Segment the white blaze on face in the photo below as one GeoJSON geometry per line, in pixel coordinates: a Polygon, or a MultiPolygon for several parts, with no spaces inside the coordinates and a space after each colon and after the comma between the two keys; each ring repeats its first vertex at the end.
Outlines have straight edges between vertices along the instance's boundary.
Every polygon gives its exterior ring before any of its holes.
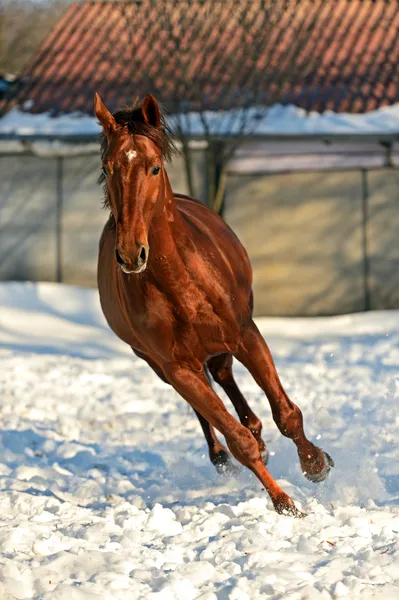
{"type": "Polygon", "coordinates": [[[131,162],[136,156],[137,158],[137,152],[134,150],[128,150],[130,151],[126,152],[126,156],[129,162],[131,162]]]}

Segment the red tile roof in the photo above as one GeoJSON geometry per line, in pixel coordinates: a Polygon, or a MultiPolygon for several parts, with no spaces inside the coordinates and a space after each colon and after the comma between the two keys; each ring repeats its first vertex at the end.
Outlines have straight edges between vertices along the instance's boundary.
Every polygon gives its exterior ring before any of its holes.
{"type": "Polygon", "coordinates": [[[143,0],[136,2],[87,2],[71,5],[43,45],[26,72],[25,83],[8,107],[17,105],[31,112],[51,111],[55,114],[78,111],[93,114],[93,93],[98,90],[111,110],[130,102],[133,97],[152,91],[172,112],[179,103],[187,110],[198,107],[198,97],[206,108],[217,109],[254,104],[293,103],[308,110],[363,112],[399,101],[399,2],[395,0],[166,0],[162,2],[143,0]]]}

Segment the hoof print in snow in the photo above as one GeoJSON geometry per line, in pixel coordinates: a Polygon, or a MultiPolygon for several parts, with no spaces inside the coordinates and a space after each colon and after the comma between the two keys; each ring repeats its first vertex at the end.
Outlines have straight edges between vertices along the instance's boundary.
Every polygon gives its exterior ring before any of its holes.
{"type": "Polygon", "coordinates": [[[334,462],[329,454],[321,450],[322,455],[324,458],[324,465],[321,471],[317,473],[312,473],[305,469],[303,469],[304,474],[307,479],[314,483],[318,483],[323,481],[327,478],[332,467],[334,467],[334,462]]]}
{"type": "Polygon", "coordinates": [[[239,472],[239,468],[231,461],[230,457],[226,451],[220,450],[211,460],[214,465],[215,465],[216,469],[219,474],[227,477],[230,476],[236,476],[239,472]]]}

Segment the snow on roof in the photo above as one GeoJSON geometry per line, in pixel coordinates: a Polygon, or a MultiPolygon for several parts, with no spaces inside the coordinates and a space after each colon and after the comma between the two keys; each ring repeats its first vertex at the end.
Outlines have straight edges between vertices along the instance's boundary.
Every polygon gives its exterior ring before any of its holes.
{"type": "MultiPolygon", "coordinates": [[[[253,107],[246,109],[237,109],[229,111],[204,112],[203,116],[210,135],[235,135],[243,133],[251,135],[308,135],[321,134],[325,135],[344,134],[399,134],[399,103],[362,114],[338,113],[327,111],[321,114],[315,112],[307,113],[304,109],[291,105],[285,106],[278,104],[268,107],[253,107]]],[[[24,137],[35,136],[96,136],[102,131],[95,118],[78,113],[67,114],[53,117],[48,113],[34,114],[21,111],[15,107],[0,120],[0,135],[11,135],[24,137]]],[[[196,137],[205,136],[204,126],[200,114],[192,112],[182,116],[170,115],[168,121],[173,131],[179,121],[186,134],[196,137]]]]}
{"type": "Polygon", "coordinates": [[[34,114],[22,111],[15,107],[0,120],[0,134],[20,136],[25,137],[39,135],[60,136],[60,137],[69,135],[96,136],[102,131],[97,122],[96,118],[78,113],[65,114],[57,117],[53,117],[48,113],[34,114]]]}
{"type": "MultiPolygon", "coordinates": [[[[312,112],[308,113],[302,108],[292,105],[285,106],[278,104],[268,107],[257,106],[246,109],[237,109],[226,112],[205,112],[204,116],[210,132],[217,135],[233,135],[242,133],[257,135],[273,134],[278,135],[300,135],[350,133],[399,133],[399,103],[363,114],[337,113],[330,111],[322,113],[312,112]]],[[[187,113],[182,121],[185,129],[194,135],[203,135],[204,129],[199,113],[187,113]]],[[[177,119],[172,115],[169,119],[172,128],[177,119]]]]}

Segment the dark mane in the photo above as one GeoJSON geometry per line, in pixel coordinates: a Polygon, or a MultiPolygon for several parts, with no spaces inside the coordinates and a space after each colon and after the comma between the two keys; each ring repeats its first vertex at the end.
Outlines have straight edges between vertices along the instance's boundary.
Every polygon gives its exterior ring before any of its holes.
{"type": "MultiPolygon", "coordinates": [[[[159,149],[163,160],[167,162],[171,160],[172,156],[177,151],[172,139],[170,130],[167,125],[164,116],[161,111],[161,123],[159,127],[155,127],[145,123],[142,113],[142,109],[143,101],[137,97],[132,105],[122,108],[113,115],[117,123],[123,127],[127,127],[128,131],[132,134],[143,135],[153,141],[159,149]]],[[[107,148],[107,137],[102,133],[100,138],[101,150],[101,158],[103,161],[107,148]]],[[[106,190],[105,188],[104,207],[109,209],[109,204],[106,190]]],[[[98,180],[99,184],[105,184],[105,178],[102,173],[98,180]]]]}

